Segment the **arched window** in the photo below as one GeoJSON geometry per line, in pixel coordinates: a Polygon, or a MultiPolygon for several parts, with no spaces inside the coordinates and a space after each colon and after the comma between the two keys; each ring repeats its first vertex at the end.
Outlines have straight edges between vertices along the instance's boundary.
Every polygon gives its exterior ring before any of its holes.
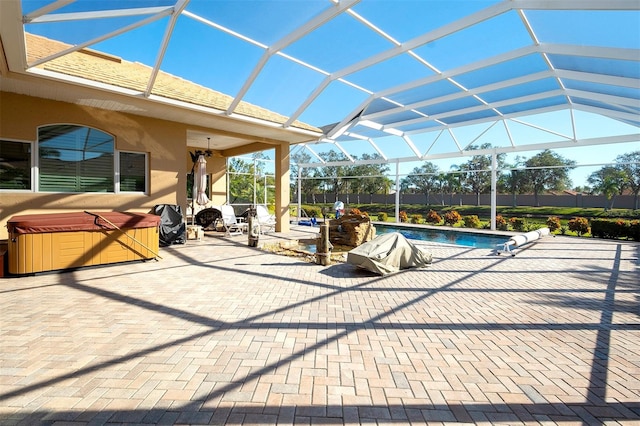
{"type": "Polygon", "coordinates": [[[38,131],[38,192],[146,192],[147,163],[146,155],[142,153],[116,152],[114,137],[99,130],[83,126],[58,124],[40,127],[38,131]]]}
{"type": "Polygon", "coordinates": [[[111,135],[95,129],[73,125],[52,125],[39,128],[38,134],[39,150],[39,191],[44,192],[114,192],[114,139],[111,135]]]}

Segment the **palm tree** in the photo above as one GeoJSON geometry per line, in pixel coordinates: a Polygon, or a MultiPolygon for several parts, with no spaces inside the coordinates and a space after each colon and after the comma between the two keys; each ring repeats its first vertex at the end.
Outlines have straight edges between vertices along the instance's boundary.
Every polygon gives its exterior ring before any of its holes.
{"type": "Polygon", "coordinates": [[[459,204],[462,205],[462,176],[459,172],[461,167],[455,164],[450,166],[450,172],[446,174],[446,184],[450,197],[449,205],[453,206],[453,194],[456,193],[459,195],[459,204]]]}
{"type": "Polygon", "coordinates": [[[517,194],[522,192],[522,188],[526,186],[525,178],[525,174],[523,170],[519,170],[517,169],[525,164],[524,157],[516,156],[512,164],[505,164],[506,168],[510,169],[508,173],[503,174],[500,179],[500,185],[512,195],[512,207],[517,207],[517,194]]]}
{"type": "Polygon", "coordinates": [[[605,205],[605,211],[613,208],[614,201],[617,194],[622,194],[627,185],[627,175],[624,171],[612,166],[606,166],[588,176],[588,181],[593,187],[594,191],[600,192],[606,197],[608,207],[605,205]]]}

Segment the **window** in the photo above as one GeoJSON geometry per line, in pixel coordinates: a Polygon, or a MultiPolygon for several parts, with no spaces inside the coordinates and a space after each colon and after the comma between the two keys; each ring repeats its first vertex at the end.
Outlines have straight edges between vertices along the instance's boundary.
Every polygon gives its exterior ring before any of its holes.
{"type": "Polygon", "coordinates": [[[38,133],[39,137],[39,191],[46,192],[114,192],[114,138],[106,133],[90,128],[71,125],[54,125],[40,128],[38,133]]]}
{"type": "Polygon", "coordinates": [[[146,154],[127,152],[119,152],[120,182],[119,192],[146,192],[146,177],[147,173],[146,164],[146,154]]]}
{"type": "Polygon", "coordinates": [[[32,190],[31,169],[31,143],[19,142],[0,140],[0,189],[15,190],[32,190]]]}
{"type": "Polygon", "coordinates": [[[116,152],[114,137],[97,129],[74,125],[51,125],[38,128],[38,192],[69,192],[73,193],[92,192],[146,192],[147,158],[145,153],[116,152]]]}

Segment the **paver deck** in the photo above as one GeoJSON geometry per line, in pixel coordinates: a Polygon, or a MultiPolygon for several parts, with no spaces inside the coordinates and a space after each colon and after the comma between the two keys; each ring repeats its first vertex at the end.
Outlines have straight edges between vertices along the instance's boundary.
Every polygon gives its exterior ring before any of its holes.
{"type": "MultiPolygon", "coordinates": [[[[489,250],[419,243],[435,257],[432,266],[380,277],[344,264],[322,266],[248,247],[246,237],[223,238],[208,236],[203,240],[161,249],[162,260],[127,264],[0,280],[0,424],[171,423],[202,424],[437,424],[441,423],[570,424],[640,424],[640,243],[549,236],[522,250],[516,257],[495,255],[489,250]]],[[[284,235],[261,237],[261,243],[280,238],[296,238],[300,230],[284,235]]]]}

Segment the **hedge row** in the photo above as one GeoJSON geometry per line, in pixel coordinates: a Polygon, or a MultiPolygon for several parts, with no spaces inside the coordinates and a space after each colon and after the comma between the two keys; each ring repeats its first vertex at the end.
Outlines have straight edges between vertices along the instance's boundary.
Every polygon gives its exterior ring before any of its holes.
{"type": "Polygon", "coordinates": [[[606,219],[591,219],[591,233],[593,237],[613,239],[625,238],[640,241],[640,220],[606,219]]]}

